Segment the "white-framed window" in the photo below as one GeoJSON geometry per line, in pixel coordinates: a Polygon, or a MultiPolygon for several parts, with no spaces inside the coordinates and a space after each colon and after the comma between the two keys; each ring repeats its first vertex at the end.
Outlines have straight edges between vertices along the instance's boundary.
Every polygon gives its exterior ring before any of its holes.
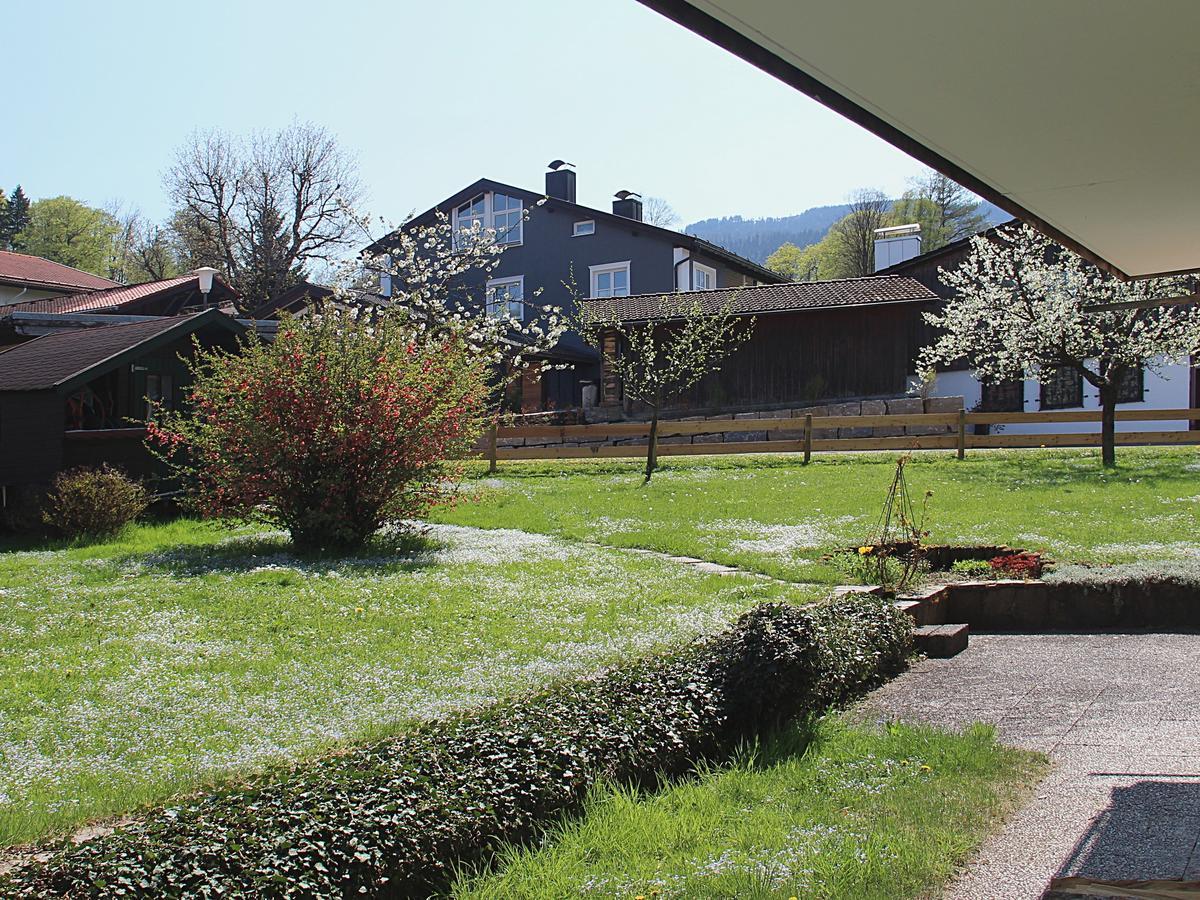
{"type": "Polygon", "coordinates": [[[505,278],[489,279],[487,285],[487,295],[486,302],[488,315],[498,318],[511,318],[521,320],[524,314],[523,291],[523,275],[505,278]]]}
{"type": "Polygon", "coordinates": [[[590,298],[603,298],[629,296],[630,292],[630,261],[590,266],[590,298]]]}
{"type": "Polygon", "coordinates": [[[716,269],[708,266],[692,262],[693,272],[692,274],[694,290],[711,290],[717,287],[716,269]]]}
{"type": "Polygon", "coordinates": [[[595,220],[582,220],[574,222],[573,229],[573,237],[592,235],[595,233],[595,220]]]}
{"type": "Polygon", "coordinates": [[[522,244],[523,207],[519,198],[494,192],[491,196],[492,216],[492,226],[495,230],[497,243],[504,245],[522,244]]]}
{"type": "Polygon", "coordinates": [[[476,229],[483,230],[486,226],[487,194],[480,194],[455,209],[454,214],[453,229],[456,239],[460,232],[469,232],[476,229]]]}
{"type": "Polygon", "coordinates": [[[503,245],[518,245],[522,243],[524,210],[520,198],[499,193],[484,192],[454,209],[452,226],[456,237],[461,232],[489,228],[494,230],[496,243],[503,245]]]}

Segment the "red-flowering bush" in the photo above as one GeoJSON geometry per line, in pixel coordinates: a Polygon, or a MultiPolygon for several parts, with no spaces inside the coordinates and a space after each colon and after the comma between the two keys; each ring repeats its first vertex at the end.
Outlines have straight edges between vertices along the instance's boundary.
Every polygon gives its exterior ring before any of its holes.
{"type": "Polygon", "coordinates": [[[1026,579],[1036,579],[1041,577],[1043,566],[1042,560],[1039,554],[1027,551],[1022,551],[1017,553],[998,556],[990,560],[990,565],[994,573],[999,577],[1026,579]]]}
{"type": "Polygon", "coordinates": [[[195,360],[189,408],[150,425],[150,440],[184,477],[193,507],[206,516],[269,520],[286,527],[299,548],[341,550],[360,546],[387,521],[421,516],[433,504],[450,496],[457,464],[451,461],[471,447],[480,430],[487,397],[486,364],[458,335],[421,336],[400,319],[383,316],[370,321],[347,312],[327,311],[319,316],[281,321],[275,342],[246,341],[239,353],[200,352],[195,360]]]}

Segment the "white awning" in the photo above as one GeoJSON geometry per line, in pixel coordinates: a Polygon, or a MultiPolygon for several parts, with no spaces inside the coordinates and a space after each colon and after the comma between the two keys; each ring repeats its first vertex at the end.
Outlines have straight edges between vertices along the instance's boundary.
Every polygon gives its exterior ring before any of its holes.
{"type": "Polygon", "coordinates": [[[646,4],[791,84],[1115,272],[1135,277],[1200,269],[1200,0],[745,0],[641,0],[646,4]]]}

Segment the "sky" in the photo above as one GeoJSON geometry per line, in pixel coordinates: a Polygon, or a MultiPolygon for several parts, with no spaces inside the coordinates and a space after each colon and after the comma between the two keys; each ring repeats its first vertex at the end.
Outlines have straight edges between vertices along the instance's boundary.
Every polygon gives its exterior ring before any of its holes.
{"type": "Polygon", "coordinates": [[[4,0],[6,73],[22,73],[5,90],[0,130],[0,186],[9,191],[19,182],[31,198],[68,194],[94,205],[118,202],[159,220],[169,212],[161,176],[191,132],[214,129],[240,135],[307,120],[328,128],[358,161],[369,212],[394,223],[427,208],[482,176],[540,191],[547,161],[561,157],[577,166],[579,203],[607,209],[614,191],[626,189],[667,199],[685,223],[714,216],[787,216],[813,206],[843,202],[856,187],[873,187],[896,196],[922,166],[896,149],[780,82],[631,0],[443,0],[439,3],[373,0],[229,0],[136,2],[132,0],[4,0]]]}

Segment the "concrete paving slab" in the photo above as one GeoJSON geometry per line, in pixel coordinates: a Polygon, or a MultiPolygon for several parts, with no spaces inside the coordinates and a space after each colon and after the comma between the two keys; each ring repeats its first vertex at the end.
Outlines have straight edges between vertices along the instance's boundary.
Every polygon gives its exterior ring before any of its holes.
{"type": "Polygon", "coordinates": [[[867,697],[853,714],[867,720],[903,719],[959,728],[978,720],[994,723],[1003,742],[1049,753],[1054,766],[1029,802],[988,842],[944,895],[955,900],[1019,900],[1041,898],[1052,877],[1074,875],[1108,880],[1200,878],[1200,634],[1107,633],[1103,634],[973,634],[968,650],[951,659],[922,661],[904,675],[867,697]]]}

